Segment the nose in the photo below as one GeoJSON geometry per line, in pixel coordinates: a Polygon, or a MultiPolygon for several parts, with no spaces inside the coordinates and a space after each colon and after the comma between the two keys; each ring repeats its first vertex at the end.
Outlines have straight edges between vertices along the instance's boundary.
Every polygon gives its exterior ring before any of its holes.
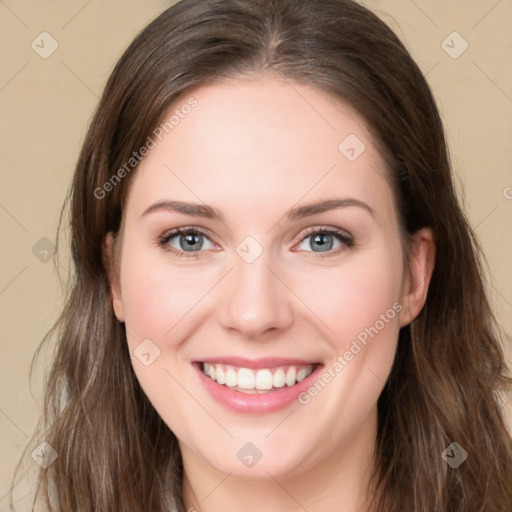
{"type": "Polygon", "coordinates": [[[253,341],[268,341],[291,326],[293,321],[293,310],[292,305],[293,293],[286,285],[285,279],[266,256],[266,251],[256,261],[249,263],[240,259],[224,281],[222,294],[225,299],[220,307],[219,318],[222,325],[226,330],[236,333],[241,337],[253,341]]]}

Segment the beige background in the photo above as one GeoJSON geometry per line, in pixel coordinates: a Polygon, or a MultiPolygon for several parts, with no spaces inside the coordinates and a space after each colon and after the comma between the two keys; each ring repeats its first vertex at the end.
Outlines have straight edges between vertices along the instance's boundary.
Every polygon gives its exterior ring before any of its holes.
{"type": "MultiPolygon", "coordinates": [[[[60,310],[62,296],[52,260],[45,262],[45,253],[54,241],[61,206],[87,125],[107,77],[122,51],[140,29],[173,2],[96,0],[66,1],[28,1],[0,0],[0,70],[1,148],[0,226],[2,238],[0,285],[2,345],[0,384],[0,510],[8,510],[8,491],[14,466],[34,428],[41,401],[42,363],[33,377],[31,390],[28,375],[32,354],[60,310]],[[58,44],[58,49],[45,60],[30,46],[33,40],[41,46],[39,34],[46,30],[58,44]]],[[[506,331],[512,334],[512,166],[511,162],[512,134],[512,2],[508,0],[365,0],[365,4],[374,10],[398,33],[426,75],[437,99],[447,130],[454,165],[465,210],[483,245],[490,267],[489,278],[495,309],[506,331]],[[464,39],[470,46],[457,58],[451,58],[464,47],[464,39]]],[[[64,252],[61,258],[62,275],[66,277],[67,257],[64,252]]],[[[23,495],[27,478],[21,478],[16,487],[23,495]]],[[[45,41],[46,52],[51,46],[47,35],[45,41]]]]}

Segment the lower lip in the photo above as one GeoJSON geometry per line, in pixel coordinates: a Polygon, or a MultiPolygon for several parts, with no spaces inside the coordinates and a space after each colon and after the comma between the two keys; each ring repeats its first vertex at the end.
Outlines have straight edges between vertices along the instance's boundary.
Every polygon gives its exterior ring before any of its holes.
{"type": "Polygon", "coordinates": [[[199,377],[206,389],[213,399],[228,409],[237,413],[258,414],[272,413],[283,409],[292,403],[297,400],[298,396],[308,388],[316,378],[323,365],[318,364],[312,373],[305,379],[291,387],[286,386],[275,391],[271,391],[261,394],[249,394],[237,391],[220,384],[205,376],[200,363],[192,364],[198,373],[199,377]]]}

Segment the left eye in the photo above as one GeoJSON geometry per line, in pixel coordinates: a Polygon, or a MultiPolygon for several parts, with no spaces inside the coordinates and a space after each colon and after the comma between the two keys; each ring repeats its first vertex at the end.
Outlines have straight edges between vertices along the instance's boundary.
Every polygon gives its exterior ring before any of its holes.
{"type": "MultiPolygon", "coordinates": [[[[317,230],[308,234],[302,239],[301,244],[309,241],[309,247],[312,248],[316,246],[321,250],[317,251],[312,252],[329,252],[333,247],[334,241],[338,242],[338,249],[344,245],[350,247],[352,246],[352,239],[345,235],[339,232],[325,229],[326,230],[317,230]]],[[[335,251],[336,253],[340,251],[335,251]]]]}
{"type": "MultiPolygon", "coordinates": [[[[158,241],[158,245],[163,246],[179,257],[197,258],[201,249],[211,249],[213,245],[208,235],[200,230],[190,228],[188,229],[178,228],[164,234],[158,241]],[[203,247],[205,239],[210,245],[210,247],[203,247]]],[[[319,251],[311,251],[314,252],[327,253],[327,256],[336,255],[345,248],[351,248],[354,244],[354,240],[343,231],[330,228],[318,229],[305,233],[300,243],[300,246],[309,240],[309,248],[318,247],[319,251]],[[338,247],[333,251],[333,239],[338,241],[338,247]]],[[[320,253],[318,257],[324,257],[320,253]]]]}

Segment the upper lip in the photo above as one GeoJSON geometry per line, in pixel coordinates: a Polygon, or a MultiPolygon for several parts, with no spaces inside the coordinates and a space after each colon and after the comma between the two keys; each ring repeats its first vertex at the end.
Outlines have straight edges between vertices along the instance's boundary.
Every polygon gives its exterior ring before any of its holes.
{"type": "Polygon", "coordinates": [[[293,358],[273,357],[269,357],[250,359],[241,357],[225,356],[219,356],[215,357],[207,357],[203,359],[198,359],[192,362],[198,363],[219,364],[224,364],[242,368],[258,369],[278,367],[283,366],[308,365],[317,364],[319,361],[315,361],[293,358]]]}

